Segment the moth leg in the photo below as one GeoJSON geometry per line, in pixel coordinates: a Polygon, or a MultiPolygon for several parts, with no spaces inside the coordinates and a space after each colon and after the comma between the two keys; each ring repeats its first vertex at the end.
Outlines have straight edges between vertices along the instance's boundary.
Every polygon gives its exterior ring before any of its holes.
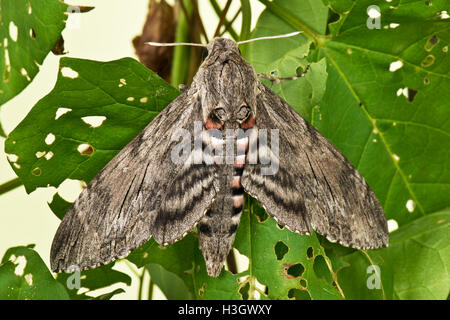
{"type": "Polygon", "coordinates": [[[263,78],[269,80],[272,84],[273,85],[274,83],[278,84],[285,81],[290,81],[298,79],[306,75],[307,72],[309,71],[310,65],[308,64],[304,71],[299,75],[298,76],[286,77],[281,78],[268,75],[262,73],[258,73],[257,75],[259,78],[263,78]]]}

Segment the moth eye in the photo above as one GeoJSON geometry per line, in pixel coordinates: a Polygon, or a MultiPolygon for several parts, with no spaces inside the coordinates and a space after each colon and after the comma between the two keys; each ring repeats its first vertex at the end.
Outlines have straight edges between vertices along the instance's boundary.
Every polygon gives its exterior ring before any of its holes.
{"type": "Polygon", "coordinates": [[[243,120],[247,119],[251,112],[251,108],[250,107],[246,105],[242,105],[239,111],[236,116],[237,119],[243,121],[243,120]]]}
{"type": "Polygon", "coordinates": [[[213,110],[214,114],[219,120],[224,121],[228,118],[227,117],[225,110],[222,108],[217,108],[213,110]]]}

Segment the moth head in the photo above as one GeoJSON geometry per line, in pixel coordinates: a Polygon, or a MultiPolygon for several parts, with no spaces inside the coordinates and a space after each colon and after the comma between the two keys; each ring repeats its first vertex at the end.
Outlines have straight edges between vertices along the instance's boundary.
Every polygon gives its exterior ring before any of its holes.
{"type": "Polygon", "coordinates": [[[203,112],[203,117],[205,126],[213,129],[232,128],[237,128],[242,127],[251,116],[254,118],[256,114],[256,97],[258,85],[258,80],[255,72],[252,66],[244,60],[239,51],[237,43],[231,40],[222,38],[215,38],[208,46],[208,55],[201,67],[194,81],[199,90],[203,112]]]}

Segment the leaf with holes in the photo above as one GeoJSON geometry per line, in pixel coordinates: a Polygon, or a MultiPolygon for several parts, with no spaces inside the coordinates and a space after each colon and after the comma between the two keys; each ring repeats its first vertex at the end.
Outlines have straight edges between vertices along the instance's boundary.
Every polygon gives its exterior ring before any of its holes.
{"type": "Polygon", "coordinates": [[[41,64],[61,36],[61,33],[65,26],[67,5],[57,0],[2,0],[0,4],[0,91],[0,105],[4,103],[19,93],[28,85],[38,72],[41,64]]]}
{"type": "Polygon", "coordinates": [[[178,95],[178,91],[169,85],[155,74],[133,59],[127,58],[110,62],[101,62],[69,58],[63,58],[60,63],[60,71],[57,82],[52,92],[37,103],[26,117],[9,135],[5,143],[5,150],[16,173],[24,184],[28,193],[39,187],[58,186],[66,179],[71,179],[89,181],[131,140],[169,103],[178,95]]]}
{"type": "Polygon", "coordinates": [[[131,253],[127,258],[138,267],[142,267],[149,264],[156,264],[161,266],[164,270],[173,274],[183,281],[190,294],[190,297],[194,299],[210,299],[214,300],[221,299],[240,299],[238,278],[241,276],[232,274],[228,271],[223,271],[219,277],[210,277],[207,275],[206,268],[203,256],[198,246],[198,240],[196,234],[190,233],[181,240],[167,247],[163,247],[159,245],[152,239],[142,246],[131,253]]]}
{"type": "Polygon", "coordinates": [[[254,199],[249,198],[248,204],[242,216],[235,242],[235,246],[238,251],[249,258],[249,264],[248,275],[245,281],[249,283],[249,297],[254,297],[257,291],[262,298],[277,299],[341,299],[342,297],[337,286],[333,286],[335,279],[334,274],[329,265],[329,261],[316,235],[309,236],[297,234],[284,228],[280,229],[275,220],[267,216],[263,210],[254,199]],[[256,281],[265,286],[266,290],[255,289],[256,281]]]}
{"type": "MultiPolygon", "coordinates": [[[[306,3],[293,5],[290,1],[276,0],[271,2],[261,1],[267,5],[256,26],[254,36],[272,35],[304,29],[303,40],[281,39],[287,44],[278,46],[275,55],[272,41],[261,41],[250,44],[248,60],[256,65],[257,72],[263,72],[284,56],[288,57],[293,54],[299,59],[308,54],[306,59],[310,61],[326,61],[326,71],[328,75],[325,92],[310,115],[306,104],[296,108],[320,130],[357,168],[375,192],[383,207],[388,218],[394,219],[401,225],[428,213],[450,206],[450,168],[442,165],[450,159],[450,114],[449,109],[450,61],[447,57],[450,38],[450,28],[444,12],[449,4],[445,1],[413,2],[403,3],[395,1],[379,3],[380,20],[369,18],[375,8],[369,8],[374,2],[367,0],[359,1],[329,0],[323,1],[331,8],[330,23],[327,36],[323,34],[327,23],[326,19],[311,19],[304,15],[306,3]],[[380,29],[373,29],[377,21],[380,21],[380,29]],[[311,44],[309,54],[306,45],[311,44]]],[[[305,99],[300,92],[287,94],[280,89],[279,94],[294,106],[305,99]]],[[[296,64],[291,67],[291,75],[295,74],[296,64]]],[[[317,0],[315,6],[322,6],[317,0]]]]}
{"type": "Polygon", "coordinates": [[[94,290],[105,288],[112,285],[121,284],[131,285],[131,278],[126,274],[112,269],[114,263],[106,265],[90,270],[83,271],[79,273],[79,283],[77,283],[77,273],[61,273],[57,275],[57,281],[67,288],[69,283],[72,288],[67,289],[71,300],[75,300],[98,299],[102,300],[109,299],[116,294],[124,292],[123,290],[116,290],[100,295],[95,295],[94,290]],[[78,293],[78,288],[83,288],[82,293],[78,293]]]}
{"type": "Polygon", "coordinates": [[[375,251],[368,251],[367,255],[360,252],[356,252],[342,256],[343,260],[349,263],[349,267],[342,268],[337,274],[346,296],[355,299],[406,299],[410,300],[423,299],[447,299],[450,291],[450,283],[448,270],[450,269],[450,239],[449,235],[450,219],[450,211],[446,210],[422,217],[407,224],[395,231],[391,235],[390,247],[375,251]]]}
{"type": "Polygon", "coordinates": [[[8,249],[1,260],[0,269],[0,299],[11,300],[49,300],[47,299],[58,300],[69,299],[69,296],[64,286],[55,280],[43,261],[37,252],[33,250],[34,245],[21,246],[8,249]]]}

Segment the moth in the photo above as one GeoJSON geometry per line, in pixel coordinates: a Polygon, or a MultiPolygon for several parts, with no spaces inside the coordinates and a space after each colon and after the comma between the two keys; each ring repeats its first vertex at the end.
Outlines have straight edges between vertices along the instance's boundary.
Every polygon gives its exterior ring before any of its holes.
{"type": "Polygon", "coordinates": [[[373,192],[363,178],[336,148],[282,99],[260,82],[254,68],[242,58],[236,42],[222,38],[216,38],[207,45],[208,54],[189,87],[163,110],[145,129],[111,160],[89,184],[63,218],[54,238],[51,250],[51,269],[57,272],[90,269],[123,258],[152,237],[160,244],[169,245],[179,240],[197,226],[199,244],[209,276],[218,276],[232,247],[242,212],[245,192],[257,199],[271,217],[275,218],[278,224],[300,234],[310,234],[315,231],[333,242],[359,249],[373,249],[388,246],[388,229],[383,211],[373,192]],[[195,123],[202,125],[201,149],[223,150],[225,144],[234,146],[230,161],[216,161],[217,155],[210,161],[194,161],[196,147],[180,162],[172,161],[173,151],[180,142],[172,138],[179,129],[192,133],[196,130],[195,123]],[[277,152],[267,148],[266,157],[275,162],[277,167],[273,174],[263,173],[267,165],[250,159],[263,141],[258,133],[264,130],[279,132],[277,142],[269,133],[266,140],[277,147],[277,152]],[[256,147],[251,146],[249,131],[256,135],[256,147]]]}

